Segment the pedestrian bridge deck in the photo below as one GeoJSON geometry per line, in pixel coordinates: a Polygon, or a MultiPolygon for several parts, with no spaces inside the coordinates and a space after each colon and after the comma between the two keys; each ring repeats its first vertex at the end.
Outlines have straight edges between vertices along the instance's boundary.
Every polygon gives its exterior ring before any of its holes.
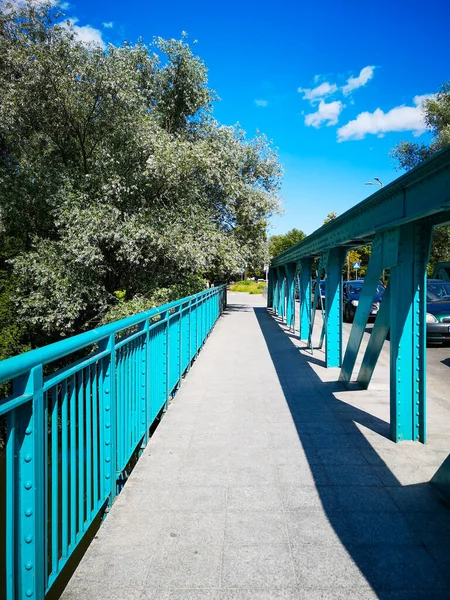
{"type": "Polygon", "coordinates": [[[380,358],[369,391],[348,390],[336,381],[340,371],[323,367],[323,355],[319,350],[312,356],[266,307],[261,297],[229,293],[227,310],[217,325],[63,594],[63,599],[184,600],[262,600],[338,598],[365,600],[372,598],[416,600],[450,597],[450,511],[428,482],[449,452],[450,409],[428,393],[428,444],[394,443],[389,439],[389,362],[380,358]]]}

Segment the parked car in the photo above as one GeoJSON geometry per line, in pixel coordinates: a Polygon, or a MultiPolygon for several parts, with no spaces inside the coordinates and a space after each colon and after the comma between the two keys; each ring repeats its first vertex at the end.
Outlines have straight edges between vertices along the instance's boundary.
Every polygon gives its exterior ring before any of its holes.
{"type": "MultiPolygon", "coordinates": [[[[353,322],[361,293],[363,288],[364,280],[356,280],[343,282],[343,318],[344,322],[353,322]]],[[[380,282],[377,287],[376,294],[374,298],[370,309],[369,318],[375,319],[378,313],[383,294],[385,289],[384,285],[380,282]]]]}
{"type": "MultiPolygon", "coordinates": [[[[317,298],[316,309],[320,309],[325,306],[325,300],[326,284],[325,280],[321,280],[320,283],[320,294],[318,294],[317,298]]],[[[315,293],[316,280],[312,280],[312,294],[313,301],[314,303],[315,293]]]]}
{"type": "Polygon", "coordinates": [[[440,344],[446,341],[450,341],[450,282],[436,279],[429,279],[427,282],[426,337],[428,343],[440,344]]]}

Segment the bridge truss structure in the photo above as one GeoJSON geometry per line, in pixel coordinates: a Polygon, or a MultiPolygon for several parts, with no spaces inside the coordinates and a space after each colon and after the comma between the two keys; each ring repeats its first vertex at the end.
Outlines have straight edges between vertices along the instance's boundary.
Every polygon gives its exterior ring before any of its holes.
{"type": "Polygon", "coordinates": [[[390,276],[370,338],[356,380],[362,388],[368,387],[388,332],[390,336],[390,432],[393,441],[410,440],[426,443],[426,266],[429,258],[433,227],[450,223],[450,149],[446,149],[378,191],[337,218],[324,225],[296,245],[272,259],[269,270],[268,305],[293,328],[295,317],[295,287],[299,291],[300,310],[299,336],[312,350],[312,335],[317,304],[320,300],[320,285],[316,285],[312,295],[314,271],[318,282],[325,271],[325,304],[321,343],[325,342],[325,366],[340,368],[339,380],[350,384],[374,297],[383,269],[390,269],[390,276]],[[347,346],[343,355],[342,332],[343,310],[342,270],[348,251],[366,244],[371,244],[371,256],[347,346]]]}

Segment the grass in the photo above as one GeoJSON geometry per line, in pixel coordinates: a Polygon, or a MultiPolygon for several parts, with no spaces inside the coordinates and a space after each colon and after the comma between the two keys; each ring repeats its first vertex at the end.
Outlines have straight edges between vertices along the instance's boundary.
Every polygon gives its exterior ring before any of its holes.
{"type": "Polygon", "coordinates": [[[259,283],[252,281],[246,280],[244,281],[238,282],[230,286],[229,290],[233,292],[246,292],[252,294],[262,294],[265,286],[265,282],[259,282],[259,283]]]}

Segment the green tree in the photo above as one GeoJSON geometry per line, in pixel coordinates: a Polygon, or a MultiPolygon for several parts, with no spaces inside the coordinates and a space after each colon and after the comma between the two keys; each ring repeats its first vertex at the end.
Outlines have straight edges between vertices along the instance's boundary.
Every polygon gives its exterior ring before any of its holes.
{"type": "Polygon", "coordinates": [[[324,220],[324,224],[326,224],[333,220],[337,218],[337,216],[338,216],[336,212],[329,212],[324,220]]]}
{"type": "MultiPolygon", "coordinates": [[[[422,108],[426,125],[432,137],[431,143],[427,145],[408,141],[403,141],[396,145],[391,152],[391,157],[397,162],[397,168],[408,171],[415,167],[432,156],[439,151],[450,146],[450,81],[443,84],[442,89],[434,96],[424,101],[422,108]]],[[[435,264],[440,261],[450,260],[450,226],[441,226],[434,229],[430,259],[427,269],[428,275],[432,274],[435,264]]]]}
{"type": "Polygon", "coordinates": [[[269,256],[272,257],[276,256],[281,253],[303,240],[306,236],[303,231],[294,228],[285,234],[271,236],[269,240],[269,256]]]}
{"type": "Polygon", "coordinates": [[[70,23],[64,21],[51,3],[12,3],[0,15],[0,212],[2,241],[15,240],[15,250],[2,260],[7,278],[14,277],[14,286],[4,287],[20,321],[27,324],[33,346],[76,332],[104,320],[120,304],[119,313],[133,312],[177,295],[201,289],[204,279],[223,278],[244,264],[258,266],[265,256],[267,220],[277,208],[281,171],[277,156],[263,135],[250,140],[239,127],[224,127],[211,116],[216,93],[208,87],[206,66],[185,41],[156,39],[150,49],[142,42],[104,48],[78,41],[70,23]]]}

